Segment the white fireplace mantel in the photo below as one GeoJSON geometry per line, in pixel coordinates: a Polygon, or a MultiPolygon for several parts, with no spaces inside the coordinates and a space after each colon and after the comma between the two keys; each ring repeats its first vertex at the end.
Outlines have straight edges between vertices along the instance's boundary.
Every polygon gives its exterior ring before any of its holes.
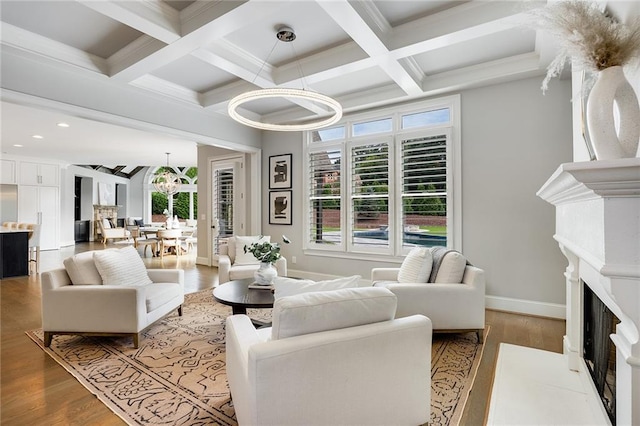
{"type": "Polygon", "coordinates": [[[554,236],[569,263],[565,273],[567,290],[567,328],[564,340],[564,351],[568,359],[570,369],[581,372],[586,372],[582,355],[582,324],[583,282],[595,293],[621,321],[611,338],[616,347],[616,403],[617,423],[621,425],[640,425],[640,157],[617,160],[562,164],[538,192],[538,196],[556,206],[556,232],[554,236]]]}

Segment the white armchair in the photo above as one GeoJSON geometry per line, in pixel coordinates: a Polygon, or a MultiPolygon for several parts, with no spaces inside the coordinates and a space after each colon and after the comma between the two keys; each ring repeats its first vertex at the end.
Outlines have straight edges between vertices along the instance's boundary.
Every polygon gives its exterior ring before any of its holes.
{"type": "Polygon", "coordinates": [[[425,315],[431,319],[434,331],[451,332],[476,331],[479,343],[483,341],[483,334],[485,326],[485,277],[482,269],[466,264],[461,280],[454,282],[421,282],[399,283],[397,278],[401,268],[372,268],[371,278],[373,285],[379,287],[384,287],[392,291],[398,297],[397,318],[418,314],[425,315]]]}
{"type": "MultiPolygon", "coordinates": [[[[244,245],[249,241],[258,241],[259,236],[251,237],[231,237],[227,238],[227,242],[220,244],[218,261],[219,283],[222,284],[229,281],[234,280],[253,277],[254,272],[258,270],[260,264],[250,253],[245,257],[244,250],[244,245]],[[239,257],[243,258],[241,261],[239,257]]],[[[283,277],[287,275],[287,259],[283,256],[275,262],[274,266],[276,267],[279,276],[283,277]]],[[[268,235],[262,238],[270,238],[268,235]]]]}
{"type": "MultiPolygon", "coordinates": [[[[48,348],[54,335],[71,334],[99,336],[106,335],[123,335],[133,337],[133,344],[137,349],[142,331],[175,309],[182,315],[182,305],[184,301],[184,270],[149,269],[145,272],[150,282],[134,285],[115,285],[110,278],[103,285],[103,277],[96,266],[93,255],[95,252],[91,251],[78,254],[64,260],[65,267],[42,273],[42,326],[44,333],[44,343],[48,348]]],[[[134,248],[129,245],[126,255],[131,261],[142,261],[134,248]]],[[[112,249],[107,251],[119,252],[122,250],[112,249]]],[[[122,265],[130,270],[130,266],[122,265]]]]}
{"type": "Polygon", "coordinates": [[[227,318],[226,331],[227,376],[239,425],[414,425],[426,423],[430,416],[430,397],[431,323],[428,318],[419,315],[394,320],[396,297],[386,289],[366,287],[361,288],[309,293],[280,298],[274,303],[272,328],[256,329],[246,315],[235,315],[227,318]]]}
{"type": "Polygon", "coordinates": [[[98,220],[98,224],[103,244],[106,246],[108,239],[129,239],[131,235],[130,231],[125,228],[111,227],[110,222],[106,219],[101,219],[103,220],[98,220]]]}

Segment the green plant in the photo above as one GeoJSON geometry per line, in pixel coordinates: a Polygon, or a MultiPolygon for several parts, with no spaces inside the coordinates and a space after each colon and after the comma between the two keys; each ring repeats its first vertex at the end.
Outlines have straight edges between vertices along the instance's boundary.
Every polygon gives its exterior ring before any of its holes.
{"type": "MultiPolygon", "coordinates": [[[[245,245],[244,248],[244,252],[246,253],[250,252],[255,258],[261,262],[267,262],[273,264],[281,257],[279,244],[267,242],[261,243],[253,243],[249,246],[245,245]]],[[[287,237],[283,235],[283,242],[290,243],[290,241],[287,237]]]]}

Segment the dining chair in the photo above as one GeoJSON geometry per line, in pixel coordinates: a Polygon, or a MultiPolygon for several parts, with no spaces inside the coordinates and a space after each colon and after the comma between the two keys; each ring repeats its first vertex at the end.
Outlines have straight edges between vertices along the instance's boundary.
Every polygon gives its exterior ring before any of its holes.
{"type": "Polygon", "coordinates": [[[173,229],[169,230],[159,230],[157,236],[158,234],[160,257],[162,258],[167,250],[173,247],[175,251],[176,256],[180,256],[181,248],[180,238],[182,235],[182,231],[179,229],[173,229]]]}

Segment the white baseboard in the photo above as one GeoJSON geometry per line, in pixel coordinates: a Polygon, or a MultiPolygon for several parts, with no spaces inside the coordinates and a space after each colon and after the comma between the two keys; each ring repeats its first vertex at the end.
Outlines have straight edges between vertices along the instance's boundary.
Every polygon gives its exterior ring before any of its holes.
{"type": "MultiPolygon", "coordinates": [[[[209,262],[207,257],[196,257],[196,264],[201,265],[209,266],[209,262]]],[[[211,266],[215,266],[217,265],[213,265],[211,266]]]]}
{"type": "Polygon", "coordinates": [[[566,306],[562,304],[557,304],[517,299],[495,296],[485,296],[485,305],[487,309],[493,309],[503,311],[547,317],[561,319],[566,319],[566,306]]]}

